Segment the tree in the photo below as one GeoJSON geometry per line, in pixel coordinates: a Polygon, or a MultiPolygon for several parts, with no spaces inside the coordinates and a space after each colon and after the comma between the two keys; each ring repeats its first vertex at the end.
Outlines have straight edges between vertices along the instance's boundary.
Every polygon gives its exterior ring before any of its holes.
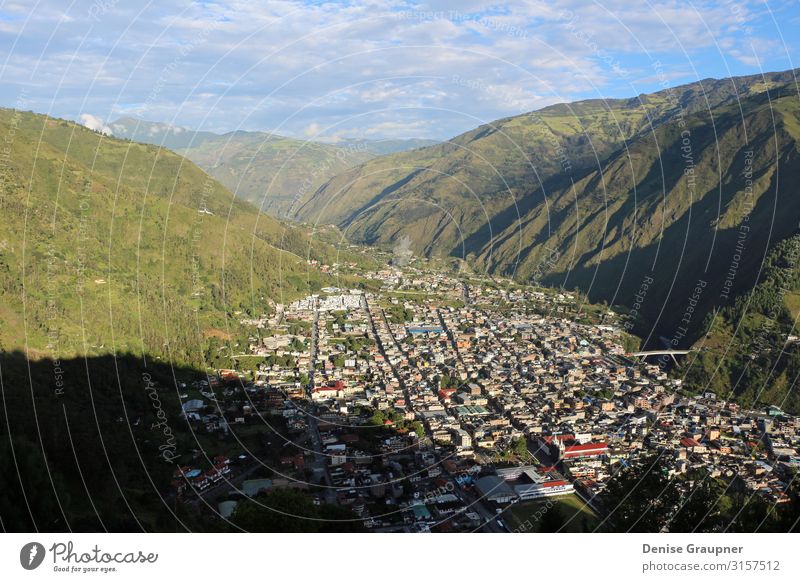
{"type": "Polygon", "coordinates": [[[524,458],[528,456],[527,442],[525,438],[520,438],[514,440],[512,444],[512,449],[515,454],[519,457],[524,458]]]}
{"type": "Polygon", "coordinates": [[[234,513],[232,520],[235,525],[249,532],[297,533],[302,532],[354,532],[365,531],[359,519],[347,509],[326,504],[316,507],[307,495],[290,489],[275,489],[252,500],[241,502],[234,513]]]}
{"type": "Polygon", "coordinates": [[[377,426],[383,426],[386,419],[383,413],[379,410],[375,410],[372,415],[370,419],[370,424],[377,426]]]}
{"type": "Polygon", "coordinates": [[[694,488],[681,498],[680,505],[668,524],[669,530],[673,532],[705,532],[722,531],[728,520],[727,514],[732,506],[731,498],[724,494],[724,489],[720,483],[713,479],[700,477],[700,480],[694,488]]]}
{"type": "Polygon", "coordinates": [[[670,517],[679,505],[680,495],[669,478],[667,463],[659,456],[654,456],[644,460],[635,467],[627,468],[611,479],[601,498],[609,513],[606,520],[606,528],[616,532],[659,532],[669,524],[670,517]]]}

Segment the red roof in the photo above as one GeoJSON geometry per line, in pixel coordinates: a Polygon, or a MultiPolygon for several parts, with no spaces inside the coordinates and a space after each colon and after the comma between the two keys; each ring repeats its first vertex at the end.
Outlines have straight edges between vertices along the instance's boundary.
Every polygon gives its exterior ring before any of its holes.
{"type": "Polygon", "coordinates": [[[544,436],[543,439],[547,444],[551,443],[554,439],[561,442],[567,442],[572,441],[576,438],[571,434],[560,434],[558,435],[552,435],[544,436]]]}
{"type": "Polygon", "coordinates": [[[685,447],[693,447],[700,446],[700,442],[699,444],[695,439],[687,437],[685,437],[681,439],[680,444],[685,447]]]}
{"type": "Polygon", "coordinates": [[[542,483],[541,486],[544,487],[554,487],[568,485],[569,483],[568,481],[564,480],[554,480],[556,481],[551,481],[542,483]]]}
{"type": "Polygon", "coordinates": [[[588,451],[598,449],[608,449],[608,444],[604,442],[600,442],[598,443],[591,443],[581,444],[566,446],[565,449],[568,452],[573,452],[588,451]]]}
{"type": "Polygon", "coordinates": [[[599,443],[589,443],[581,445],[573,445],[565,447],[564,456],[570,457],[573,456],[585,456],[601,454],[605,453],[608,448],[608,444],[604,442],[599,443]]]}

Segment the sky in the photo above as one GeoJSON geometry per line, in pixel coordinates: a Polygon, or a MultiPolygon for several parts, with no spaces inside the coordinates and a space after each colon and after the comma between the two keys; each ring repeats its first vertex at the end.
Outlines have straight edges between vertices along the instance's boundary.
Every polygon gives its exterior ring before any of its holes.
{"type": "Polygon", "coordinates": [[[447,139],[489,121],[530,111],[555,103],[587,98],[628,97],[702,79],[790,69],[799,66],[794,58],[800,43],[800,4],[797,0],[733,1],[532,0],[497,2],[480,0],[323,2],[236,0],[215,2],[94,0],[0,1],[0,105],[68,118],[107,132],[115,119],[127,116],[209,131],[262,130],[299,138],[335,141],[344,137],[380,139],[409,138],[447,139]]]}

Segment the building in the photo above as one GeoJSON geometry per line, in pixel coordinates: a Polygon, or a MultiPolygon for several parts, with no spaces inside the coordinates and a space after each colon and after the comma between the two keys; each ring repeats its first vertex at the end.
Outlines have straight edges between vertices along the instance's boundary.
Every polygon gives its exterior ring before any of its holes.
{"type": "Polygon", "coordinates": [[[587,457],[607,455],[608,451],[608,444],[604,442],[594,443],[568,445],[563,445],[563,443],[559,443],[560,459],[566,459],[587,457]]]}
{"type": "Polygon", "coordinates": [[[571,494],[574,490],[573,484],[565,480],[552,480],[539,483],[521,484],[515,486],[514,491],[521,500],[528,500],[552,496],[571,494]]]}
{"type": "Polygon", "coordinates": [[[501,478],[495,475],[490,475],[479,478],[476,482],[476,487],[481,497],[488,501],[502,504],[509,503],[514,500],[517,496],[513,489],[501,478]]]}

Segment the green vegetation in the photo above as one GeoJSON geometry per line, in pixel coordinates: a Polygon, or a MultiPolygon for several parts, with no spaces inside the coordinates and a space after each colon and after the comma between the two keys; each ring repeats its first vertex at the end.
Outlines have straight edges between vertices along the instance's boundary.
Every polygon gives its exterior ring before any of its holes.
{"type": "Polygon", "coordinates": [[[280,356],[276,355],[270,355],[265,358],[265,364],[269,366],[278,365],[279,367],[292,369],[296,367],[296,360],[290,355],[284,355],[280,356]]]}
{"type": "Polygon", "coordinates": [[[236,131],[221,135],[210,132],[175,129],[165,124],[127,118],[121,118],[111,124],[115,136],[168,148],[190,159],[241,198],[251,202],[269,214],[282,217],[290,216],[297,207],[299,200],[312,193],[327,180],[339,173],[376,156],[431,145],[437,142],[420,139],[370,141],[356,140],[343,140],[334,145],[319,142],[293,139],[265,132],[236,131]]]}
{"type": "Polygon", "coordinates": [[[297,207],[299,199],[313,192],[331,177],[373,157],[371,153],[357,149],[346,149],[331,145],[288,138],[257,132],[240,132],[232,136],[226,135],[205,141],[194,147],[177,150],[205,170],[240,197],[253,203],[269,214],[282,217],[291,216],[297,207]]]}
{"type": "Polygon", "coordinates": [[[395,410],[385,410],[387,411],[373,410],[368,423],[373,427],[384,427],[384,431],[380,432],[373,430],[369,433],[374,437],[387,436],[391,434],[404,434],[413,431],[420,437],[424,436],[425,432],[424,427],[419,421],[411,421],[405,420],[402,414],[395,410]],[[391,425],[387,427],[386,421],[390,421],[391,425]]]}
{"type": "Polygon", "coordinates": [[[519,503],[510,507],[503,515],[512,531],[523,533],[551,533],[555,532],[578,533],[590,532],[595,529],[599,521],[592,511],[577,495],[572,494],[555,498],[519,503]]]}
{"type": "MultiPolygon", "coordinates": [[[[736,487],[726,487],[719,481],[702,474],[669,477],[667,470],[667,463],[657,456],[652,456],[633,468],[625,469],[611,480],[600,498],[608,513],[601,525],[601,530],[617,532],[658,532],[664,530],[674,532],[712,532],[719,531],[742,532],[785,532],[790,530],[798,517],[797,502],[778,507],[760,496],[736,487]]],[[[795,500],[797,496],[796,486],[790,493],[795,500]]]]}
{"type": "Polygon", "coordinates": [[[308,257],[327,263],[342,257],[335,248],[312,241],[302,228],[283,225],[232,195],[193,164],[165,149],[108,138],[71,122],[10,110],[0,110],[0,134],[8,136],[9,156],[3,168],[0,207],[7,218],[0,226],[0,285],[4,297],[0,312],[0,347],[6,350],[25,347],[31,357],[130,352],[205,367],[204,348],[211,339],[227,342],[246,336],[238,320],[267,311],[269,301],[287,302],[336,280],[305,264],[308,257]]]}
{"type": "Polygon", "coordinates": [[[258,496],[254,500],[241,502],[234,513],[232,520],[237,527],[249,532],[288,533],[308,532],[319,533],[342,532],[366,532],[360,519],[348,509],[339,506],[322,503],[317,507],[308,495],[288,489],[278,489],[258,496]]]}
{"type": "Polygon", "coordinates": [[[350,336],[338,337],[333,337],[329,339],[329,343],[334,344],[341,344],[348,353],[357,353],[362,351],[366,347],[371,346],[375,343],[370,337],[351,335],[350,336]]]}
{"type": "Polygon", "coordinates": [[[507,447],[501,449],[495,450],[495,458],[497,462],[505,463],[513,461],[516,462],[525,462],[529,460],[531,456],[527,446],[527,442],[525,438],[518,438],[512,440],[507,447]]]}
{"type": "Polygon", "coordinates": [[[458,388],[462,382],[458,378],[451,376],[446,372],[441,375],[439,382],[441,388],[458,388]]]}
{"type": "Polygon", "coordinates": [[[7,420],[0,428],[0,515],[4,531],[172,531],[201,530],[216,526],[195,521],[196,511],[185,511],[181,504],[164,499],[164,489],[177,465],[161,455],[173,436],[178,459],[200,447],[181,416],[176,382],[197,379],[199,372],[126,355],[54,360],[29,361],[21,352],[0,353],[4,391],[0,404],[0,415],[7,420]],[[169,432],[159,425],[159,410],[169,432]]]}
{"type": "Polygon", "coordinates": [[[413,310],[405,308],[402,303],[388,303],[384,308],[388,322],[395,324],[402,324],[413,320],[414,316],[413,310]]]}
{"type": "Polygon", "coordinates": [[[634,335],[628,333],[622,332],[622,344],[627,353],[637,352],[640,349],[641,339],[634,335]]]}
{"type": "Polygon", "coordinates": [[[141,142],[164,146],[184,155],[241,198],[253,203],[264,211],[276,216],[286,216],[296,205],[296,200],[314,191],[324,182],[336,174],[373,157],[372,153],[362,146],[343,147],[283,137],[269,133],[237,131],[222,135],[206,132],[183,131],[175,134],[167,125],[126,118],[122,118],[111,124],[115,135],[141,142]]]}
{"type": "Polygon", "coordinates": [[[759,283],[749,292],[735,299],[734,303],[708,316],[705,322],[706,332],[696,343],[699,353],[688,358],[681,368],[674,372],[680,377],[685,377],[686,389],[695,393],[710,390],[725,399],[734,398],[749,408],[770,403],[792,413],[800,413],[800,395],[793,387],[800,373],[800,343],[787,341],[790,335],[800,335],[795,327],[795,299],[800,288],[800,272],[796,266],[800,256],[800,234],[781,241],[766,258],[759,283]]]}

